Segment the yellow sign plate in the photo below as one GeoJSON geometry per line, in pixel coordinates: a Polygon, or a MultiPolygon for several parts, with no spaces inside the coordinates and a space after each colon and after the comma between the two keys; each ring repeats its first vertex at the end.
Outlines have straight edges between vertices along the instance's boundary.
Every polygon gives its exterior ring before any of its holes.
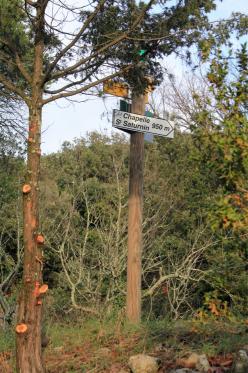
{"type": "Polygon", "coordinates": [[[127,84],[126,83],[110,81],[106,81],[103,85],[103,92],[114,96],[121,97],[128,97],[128,95],[129,89],[127,84]]]}

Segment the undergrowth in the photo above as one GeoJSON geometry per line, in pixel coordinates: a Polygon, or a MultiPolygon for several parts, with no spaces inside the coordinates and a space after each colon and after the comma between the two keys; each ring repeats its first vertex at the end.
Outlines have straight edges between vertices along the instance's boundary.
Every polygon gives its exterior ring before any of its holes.
{"type": "MultiPolygon", "coordinates": [[[[211,319],[203,321],[195,320],[180,320],[176,321],[166,320],[143,322],[137,327],[117,318],[107,318],[103,320],[95,319],[82,320],[71,324],[69,320],[62,322],[47,322],[46,331],[50,339],[49,344],[44,353],[47,368],[49,373],[104,372],[117,372],[126,366],[130,356],[137,353],[148,353],[159,357],[163,361],[173,365],[177,359],[190,352],[205,353],[209,356],[223,355],[234,352],[248,343],[248,326],[246,320],[223,320],[211,319]]],[[[14,332],[8,329],[0,334],[0,356],[7,356],[9,364],[13,364],[14,348],[14,332]]]]}

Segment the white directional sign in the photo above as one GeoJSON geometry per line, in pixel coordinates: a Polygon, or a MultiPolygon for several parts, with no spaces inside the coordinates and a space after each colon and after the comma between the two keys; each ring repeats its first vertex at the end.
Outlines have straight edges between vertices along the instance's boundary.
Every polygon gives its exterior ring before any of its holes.
{"type": "Polygon", "coordinates": [[[127,131],[135,131],[146,133],[151,133],[155,135],[171,138],[175,137],[174,136],[174,125],[162,119],[154,118],[143,116],[136,114],[125,112],[117,110],[113,110],[113,126],[127,131]]]}

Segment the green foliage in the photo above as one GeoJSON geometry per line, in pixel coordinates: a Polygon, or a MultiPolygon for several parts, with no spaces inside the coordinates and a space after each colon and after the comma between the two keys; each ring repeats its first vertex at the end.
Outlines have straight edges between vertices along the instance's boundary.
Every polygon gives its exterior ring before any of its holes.
{"type": "Polygon", "coordinates": [[[25,28],[25,23],[26,17],[25,13],[21,8],[23,1],[21,0],[15,0],[11,1],[5,0],[0,0],[0,11],[1,9],[0,18],[0,34],[1,38],[11,41],[10,49],[13,45],[19,51],[23,51],[23,48],[26,48],[28,43],[28,39],[25,28]]]}
{"type": "Polygon", "coordinates": [[[231,51],[227,53],[219,48],[215,48],[215,52],[210,59],[209,71],[207,75],[209,83],[209,99],[207,103],[195,94],[195,98],[199,109],[194,117],[196,125],[192,127],[194,142],[196,146],[194,158],[198,163],[202,173],[208,178],[209,191],[207,211],[213,234],[216,238],[216,249],[208,252],[205,259],[210,269],[207,279],[209,287],[204,286],[201,290],[205,295],[218,291],[217,303],[227,302],[227,306],[231,313],[246,313],[248,299],[247,294],[247,236],[247,182],[248,170],[247,155],[248,134],[247,107],[247,93],[248,87],[247,70],[247,47],[244,43],[235,54],[231,51]]]}
{"type": "MultiPolygon", "coordinates": [[[[113,63],[118,67],[122,67],[132,63],[135,65],[125,74],[124,79],[129,83],[133,90],[138,92],[143,91],[147,84],[143,76],[151,76],[156,84],[162,80],[161,66],[157,59],[183,50],[184,47],[188,47],[195,43],[201,39],[201,29],[204,29],[208,23],[206,14],[215,8],[216,1],[210,0],[190,0],[186,2],[179,2],[175,5],[164,4],[163,2],[157,5],[156,10],[148,11],[145,16],[143,21],[133,29],[122,43],[113,46],[104,52],[104,56],[99,55],[99,58],[105,58],[113,63]]],[[[108,0],[94,20],[94,25],[84,39],[92,45],[93,49],[97,51],[103,45],[110,42],[110,36],[119,34],[126,31],[143,11],[146,5],[144,2],[127,1],[116,1],[108,0]]],[[[89,15],[88,11],[82,13],[82,19],[89,15]]]]}
{"type": "MultiPolygon", "coordinates": [[[[105,310],[122,307],[125,303],[127,223],[128,163],[128,146],[125,137],[114,136],[110,138],[93,133],[86,139],[76,140],[73,144],[65,143],[61,152],[47,156],[43,159],[42,186],[42,198],[43,202],[41,215],[42,229],[46,237],[47,246],[46,254],[45,280],[53,285],[56,302],[55,308],[66,311],[71,305],[69,292],[72,288],[66,277],[62,266],[60,249],[64,252],[66,260],[65,264],[72,281],[77,284],[76,299],[79,306],[92,304],[105,310]],[[82,278],[77,283],[77,276],[81,267],[82,278]],[[89,225],[87,221],[88,213],[90,216],[89,225]],[[86,238],[86,246],[82,244],[86,238]]],[[[205,207],[209,201],[203,199],[209,192],[205,177],[200,172],[195,161],[192,157],[194,146],[191,136],[178,133],[173,142],[161,139],[146,148],[144,198],[144,214],[143,289],[149,288],[159,277],[161,273],[173,273],[191,251],[195,240],[201,245],[208,240],[209,232],[204,225],[206,214],[205,207]]],[[[161,288],[156,291],[153,313],[160,316],[169,312],[170,302],[161,292],[161,288]]],[[[188,309],[184,300],[172,316],[177,317],[188,309]]],[[[169,295],[173,295],[173,286],[178,285],[172,281],[170,285],[169,295]]],[[[188,291],[195,287],[190,281],[186,287],[188,291]]],[[[149,302],[145,301],[145,309],[149,306],[149,302]]],[[[188,302],[194,298],[189,294],[188,302]]]]}
{"type": "Polygon", "coordinates": [[[4,332],[0,331],[0,353],[3,352],[10,351],[8,350],[13,350],[15,345],[14,340],[14,332],[12,326],[11,327],[7,327],[4,332]]]}
{"type": "MultiPolygon", "coordinates": [[[[201,59],[205,62],[209,60],[210,56],[213,57],[220,48],[223,52],[226,49],[234,48],[238,40],[240,41],[244,39],[243,37],[247,35],[248,18],[247,14],[237,13],[232,13],[229,18],[216,23],[209,24],[206,28],[206,32],[203,34],[201,39],[198,44],[201,59]]],[[[230,50],[229,54],[232,54],[232,50],[230,50]]]]}
{"type": "Polygon", "coordinates": [[[216,112],[213,117],[213,113],[202,112],[198,117],[199,128],[196,131],[200,137],[201,141],[204,145],[204,161],[210,171],[214,175],[216,182],[216,186],[219,191],[216,195],[216,201],[213,207],[212,221],[214,229],[220,226],[224,228],[239,229],[246,228],[247,224],[247,187],[248,165],[247,161],[248,157],[248,130],[247,107],[248,79],[247,48],[244,44],[236,54],[237,69],[234,75],[230,69],[230,59],[223,57],[222,51],[218,50],[215,58],[211,60],[210,70],[208,74],[208,79],[210,83],[210,89],[213,95],[216,112]]]}
{"type": "MultiPolygon", "coordinates": [[[[80,307],[92,307],[107,314],[123,307],[125,303],[127,226],[128,164],[129,147],[125,137],[116,135],[109,137],[93,133],[84,139],[79,139],[72,143],[65,143],[61,151],[44,157],[42,162],[41,183],[41,228],[46,238],[44,277],[51,290],[48,302],[49,315],[66,317],[68,311],[72,309],[72,295],[79,309],[69,312],[71,316],[80,314],[80,307]],[[70,281],[77,285],[73,296],[73,287],[70,281]]],[[[144,298],[144,315],[148,314],[152,317],[163,317],[169,314],[175,318],[185,316],[202,307],[207,293],[218,290],[220,299],[226,302],[231,313],[245,313],[246,301],[246,238],[221,236],[221,231],[214,237],[208,222],[209,206],[213,206],[216,196],[216,174],[202,160],[194,137],[186,133],[177,133],[173,141],[160,138],[152,144],[146,145],[144,196],[144,222],[143,226],[144,238],[142,287],[145,293],[161,276],[180,271],[181,275],[190,277],[203,270],[204,276],[189,280],[184,285],[180,278],[171,279],[161,284],[153,295],[151,308],[150,299],[144,298]],[[192,263],[184,260],[193,256],[196,264],[190,275],[189,270],[192,263]],[[199,256],[195,257],[194,250],[200,250],[199,256]]],[[[14,196],[5,201],[6,213],[15,212],[10,206],[15,203],[14,196]]],[[[8,232],[16,232],[16,221],[13,216],[9,221],[8,232]]],[[[18,185],[17,174],[15,169],[9,168],[9,175],[18,185]]],[[[209,149],[201,146],[206,161],[209,149]]],[[[12,266],[16,263],[12,257],[12,266]]],[[[9,250],[5,244],[4,249],[9,250]]],[[[6,191],[3,195],[7,198],[6,191]]]]}
{"type": "Polygon", "coordinates": [[[13,137],[0,136],[0,227],[1,225],[0,234],[0,285],[11,270],[16,266],[17,247],[20,242],[18,241],[22,235],[20,231],[22,225],[20,215],[20,180],[22,177],[24,164],[22,156],[22,149],[21,144],[13,137]]]}
{"type": "MultiPolygon", "coordinates": [[[[4,78],[14,83],[17,87],[27,90],[27,81],[26,83],[18,68],[16,62],[16,53],[21,54],[21,59],[27,71],[30,70],[33,62],[32,59],[31,37],[27,23],[28,16],[23,9],[23,0],[17,0],[9,1],[5,0],[0,0],[0,45],[1,51],[0,72],[4,78]]],[[[6,87],[1,86],[1,91],[7,91],[6,87]]]]}
{"type": "MultiPolygon", "coordinates": [[[[125,259],[126,227],[122,219],[126,216],[127,208],[125,204],[127,187],[127,164],[128,148],[125,137],[116,135],[111,138],[93,133],[86,139],[77,140],[74,144],[64,144],[62,152],[45,157],[43,162],[42,195],[44,202],[41,214],[42,228],[47,238],[48,251],[46,250],[47,262],[51,263],[45,272],[45,278],[65,291],[65,296],[60,298],[60,306],[62,300],[67,298],[66,291],[72,291],[73,286],[66,280],[64,271],[60,273],[64,255],[66,259],[65,265],[71,279],[77,288],[75,301],[82,305],[90,303],[97,305],[112,301],[112,305],[123,303],[122,296],[114,285],[116,280],[120,289],[124,287],[125,275],[125,259]],[[58,251],[63,249],[63,255],[58,251]],[[76,278],[80,272],[80,278],[76,278]]],[[[68,301],[66,307],[71,307],[68,301]]]]}

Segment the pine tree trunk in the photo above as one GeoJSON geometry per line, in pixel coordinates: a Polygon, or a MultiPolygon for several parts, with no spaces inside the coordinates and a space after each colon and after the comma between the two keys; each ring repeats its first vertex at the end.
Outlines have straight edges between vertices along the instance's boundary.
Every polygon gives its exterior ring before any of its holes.
{"type": "Polygon", "coordinates": [[[41,329],[42,299],[40,289],[42,282],[43,259],[42,246],[44,241],[43,237],[39,231],[39,181],[40,167],[41,145],[41,122],[43,89],[42,85],[43,67],[44,37],[45,22],[44,20],[47,1],[43,0],[36,1],[36,16],[34,20],[35,40],[34,57],[34,61],[31,86],[31,94],[29,108],[29,130],[28,137],[27,168],[23,193],[24,240],[23,284],[19,299],[16,332],[16,364],[18,373],[42,373],[45,371],[42,360],[41,341],[41,329]]]}
{"type": "Polygon", "coordinates": [[[44,372],[42,361],[41,348],[41,323],[42,301],[38,291],[42,283],[42,236],[39,231],[39,209],[38,205],[39,191],[40,153],[41,108],[38,101],[36,101],[36,107],[30,109],[28,145],[28,150],[27,169],[25,181],[23,188],[24,235],[24,249],[23,284],[19,300],[17,322],[17,326],[23,324],[27,326],[26,332],[17,332],[16,348],[17,366],[17,371],[21,373],[36,373],[44,372]]]}

